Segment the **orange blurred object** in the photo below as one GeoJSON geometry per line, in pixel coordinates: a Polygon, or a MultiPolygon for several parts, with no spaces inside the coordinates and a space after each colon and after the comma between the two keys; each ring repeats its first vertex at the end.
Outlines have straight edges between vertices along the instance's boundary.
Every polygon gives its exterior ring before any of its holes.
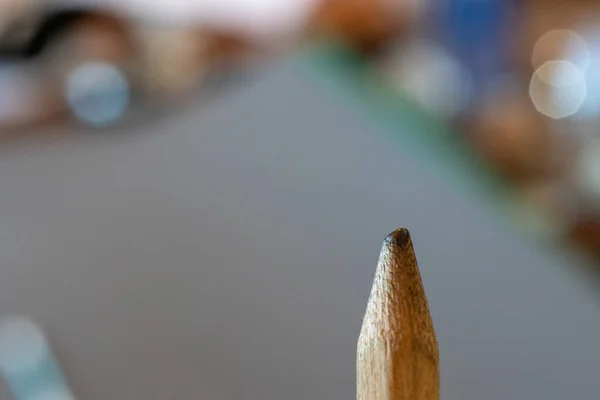
{"type": "Polygon", "coordinates": [[[405,0],[394,0],[396,4],[383,0],[324,0],[313,18],[312,27],[320,34],[331,35],[348,43],[365,52],[377,51],[388,44],[396,37],[409,31],[416,21],[418,14],[415,8],[403,7],[402,3],[412,3],[405,0]]]}
{"type": "Polygon", "coordinates": [[[527,96],[512,93],[499,95],[486,104],[474,118],[472,122],[470,135],[475,148],[483,154],[499,171],[518,182],[525,182],[559,175],[565,167],[566,157],[555,157],[556,152],[560,151],[563,155],[569,153],[559,142],[558,136],[550,132],[547,125],[548,121],[536,111],[531,102],[527,96]]]}

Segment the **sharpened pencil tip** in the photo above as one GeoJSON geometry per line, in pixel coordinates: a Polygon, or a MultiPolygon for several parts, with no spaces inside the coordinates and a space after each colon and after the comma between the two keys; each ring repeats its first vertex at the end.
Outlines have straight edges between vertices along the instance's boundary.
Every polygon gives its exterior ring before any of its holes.
{"type": "Polygon", "coordinates": [[[388,235],[383,243],[357,346],[357,400],[439,400],[439,350],[425,292],[421,278],[409,231],[403,227],[388,235]]]}
{"type": "Polygon", "coordinates": [[[409,242],[410,238],[410,234],[408,230],[405,228],[400,228],[395,231],[391,233],[386,237],[385,242],[386,242],[391,245],[397,246],[401,246],[409,242]]]}

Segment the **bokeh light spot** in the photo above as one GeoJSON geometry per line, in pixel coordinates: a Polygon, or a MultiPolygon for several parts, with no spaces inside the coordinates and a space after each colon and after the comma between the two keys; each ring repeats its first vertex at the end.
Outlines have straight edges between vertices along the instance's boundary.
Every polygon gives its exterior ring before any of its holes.
{"type": "Polygon", "coordinates": [[[402,47],[390,57],[383,69],[388,80],[398,89],[409,95],[428,111],[441,118],[455,118],[467,109],[472,98],[473,86],[471,77],[467,69],[451,54],[439,46],[424,40],[417,40],[407,45],[402,47]]]}
{"type": "Polygon", "coordinates": [[[572,30],[568,29],[558,29],[549,31],[539,38],[534,47],[531,61],[534,68],[537,69],[547,62],[552,61],[563,60],[571,62],[584,71],[588,68],[590,61],[590,53],[587,42],[579,34],[572,30]]]}
{"type": "Polygon", "coordinates": [[[65,91],[67,99],[76,117],[85,123],[96,126],[108,125],[118,121],[123,116],[130,102],[130,91],[128,81],[118,68],[108,63],[96,62],[90,62],[83,64],[72,70],[67,79],[65,91]]]}
{"type": "Polygon", "coordinates": [[[558,61],[549,61],[543,64],[533,75],[530,85],[530,96],[537,110],[541,113],[553,119],[560,119],[565,118],[574,114],[578,111],[586,99],[587,93],[587,85],[584,73],[576,65],[569,61],[560,60],[558,61]]]}

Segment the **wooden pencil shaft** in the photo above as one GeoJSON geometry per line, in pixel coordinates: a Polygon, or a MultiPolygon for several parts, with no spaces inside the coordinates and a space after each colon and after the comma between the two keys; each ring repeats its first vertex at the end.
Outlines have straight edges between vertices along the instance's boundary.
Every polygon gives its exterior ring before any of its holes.
{"type": "Polygon", "coordinates": [[[410,235],[406,229],[399,229],[388,236],[383,244],[357,347],[357,400],[439,400],[439,363],[438,346],[410,235]]]}

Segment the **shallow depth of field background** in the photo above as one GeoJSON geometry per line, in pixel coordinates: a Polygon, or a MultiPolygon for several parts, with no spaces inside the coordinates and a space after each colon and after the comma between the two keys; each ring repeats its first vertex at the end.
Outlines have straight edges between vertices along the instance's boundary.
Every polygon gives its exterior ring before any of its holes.
{"type": "MultiPolygon", "coordinates": [[[[122,43],[113,19],[92,19],[83,49],[102,49],[77,53],[77,35],[65,36],[48,55],[32,60],[8,56],[0,68],[0,114],[5,122],[0,150],[0,315],[27,314],[43,325],[76,396],[83,399],[193,398],[208,399],[346,399],[355,396],[355,346],[381,243],[388,232],[402,225],[411,231],[440,344],[443,399],[534,399],[595,398],[600,388],[595,372],[600,353],[595,341],[600,331],[596,258],[600,248],[598,145],[598,42],[600,15],[593,2],[431,0],[376,52],[362,45],[363,30],[339,31],[335,41],[296,45],[295,33],[270,23],[276,2],[245,19],[236,12],[236,39],[219,37],[214,66],[203,52],[188,65],[200,39],[210,42],[214,36],[180,29],[189,16],[174,5],[167,16],[172,25],[156,27],[157,14],[125,10],[143,21],[155,21],[144,37],[157,46],[137,60],[122,43]],[[247,42],[265,44],[260,52],[247,42]]],[[[301,26],[303,6],[285,17],[301,26]]],[[[210,21],[231,21],[214,8],[210,21]]]]}

